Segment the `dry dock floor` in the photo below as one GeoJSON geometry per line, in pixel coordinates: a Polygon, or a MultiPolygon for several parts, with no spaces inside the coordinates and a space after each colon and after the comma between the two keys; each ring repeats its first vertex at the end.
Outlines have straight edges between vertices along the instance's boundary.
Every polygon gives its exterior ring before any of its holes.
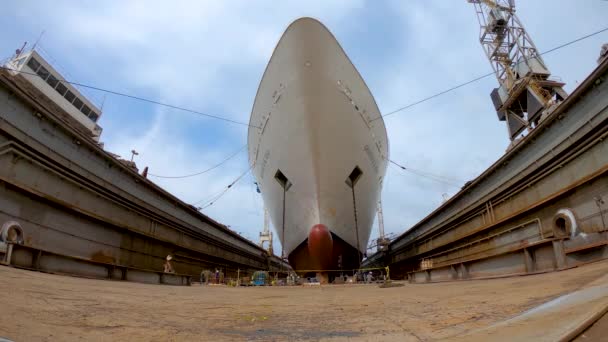
{"type": "Polygon", "coordinates": [[[410,341],[442,339],[461,335],[512,317],[561,295],[574,291],[608,274],[608,260],[568,270],[520,277],[428,284],[405,284],[401,287],[380,288],[376,285],[333,285],[305,287],[248,287],[202,286],[180,287],[97,280],[41,273],[0,266],[0,336],[17,341],[118,341],[176,341],[180,340],[203,341],[279,341],[302,340],[344,341],[348,340],[375,341],[410,341]]]}

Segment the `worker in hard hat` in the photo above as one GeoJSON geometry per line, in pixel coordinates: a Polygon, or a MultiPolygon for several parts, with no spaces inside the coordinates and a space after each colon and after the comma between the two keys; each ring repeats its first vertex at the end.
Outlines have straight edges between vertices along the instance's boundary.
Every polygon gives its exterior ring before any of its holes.
{"type": "Polygon", "coordinates": [[[171,264],[172,257],[171,255],[167,255],[166,260],[164,264],[164,273],[175,273],[175,272],[172,265],[171,264]]]}

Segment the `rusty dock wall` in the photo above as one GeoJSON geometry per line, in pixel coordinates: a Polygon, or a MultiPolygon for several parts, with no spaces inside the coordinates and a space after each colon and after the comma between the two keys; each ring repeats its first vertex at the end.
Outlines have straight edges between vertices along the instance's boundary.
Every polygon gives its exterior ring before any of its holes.
{"type": "Polygon", "coordinates": [[[202,270],[220,268],[227,276],[246,275],[258,270],[274,271],[286,268],[277,257],[270,256],[258,246],[176,198],[119,161],[71,124],[67,115],[22,78],[0,70],[0,226],[4,225],[5,236],[13,224],[12,233],[19,235],[12,244],[0,240],[0,260],[18,266],[54,272],[78,274],[89,276],[137,280],[151,282],[162,282],[162,273],[165,257],[170,254],[174,256],[172,263],[177,274],[199,276],[202,270]]]}
{"type": "Polygon", "coordinates": [[[608,61],[603,61],[581,85],[531,132],[487,170],[444,204],[393,241],[387,251],[377,253],[366,260],[363,265],[390,266],[391,276],[408,279],[413,282],[424,282],[525,274],[564,269],[608,257],[608,61]]]}

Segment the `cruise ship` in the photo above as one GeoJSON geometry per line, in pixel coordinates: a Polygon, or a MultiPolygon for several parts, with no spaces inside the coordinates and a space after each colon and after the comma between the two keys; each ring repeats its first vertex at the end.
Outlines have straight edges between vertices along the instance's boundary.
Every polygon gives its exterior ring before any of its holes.
{"type": "Polygon", "coordinates": [[[365,254],[379,200],[389,158],[389,149],[385,125],[373,96],[364,81],[335,38],[323,24],[313,18],[301,18],[291,23],[279,41],[266,68],[259,86],[251,114],[248,141],[249,161],[261,192],[263,199],[283,248],[283,254],[296,272],[302,275],[311,274],[335,276],[336,272],[356,270],[365,254]]]}

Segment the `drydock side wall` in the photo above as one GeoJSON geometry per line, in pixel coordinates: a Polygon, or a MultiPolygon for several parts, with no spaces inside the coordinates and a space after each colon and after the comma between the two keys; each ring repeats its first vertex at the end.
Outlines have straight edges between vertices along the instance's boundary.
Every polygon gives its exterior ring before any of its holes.
{"type": "Polygon", "coordinates": [[[409,278],[412,282],[421,282],[512,275],[557,270],[608,257],[608,141],[608,64],[606,60],[549,116],[532,132],[491,167],[446,203],[391,243],[388,252],[375,254],[366,261],[366,265],[390,265],[392,275],[409,278]]]}
{"type": "Polygon", "coordinates": [[[162,271],[165,257],[169,254],[174,255],[173,265],[177,273],[199,275],[202,270],[220,268],[230,276],[239,269],[245,274],[261,269],[279,270],[279,260],[266,255],[265,251],[180,201],[124,165],[101,149],[95,143],[60,120],[59,109],[16,77],[1,73],[0,78],[0,225],[10,221],[17,221],[23,229],[23,248],[15,244],[11,264],[68,273],[82,273],[83,263],[90,262],[85,275],[112,277],[112,266],[119,266],[144,271],[162,271]]]}

